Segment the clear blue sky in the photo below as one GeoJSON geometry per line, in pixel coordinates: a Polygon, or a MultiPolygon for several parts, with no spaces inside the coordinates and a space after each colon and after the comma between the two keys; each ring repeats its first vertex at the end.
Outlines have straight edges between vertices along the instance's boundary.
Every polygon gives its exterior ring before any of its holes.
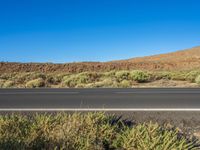
{"type": "Polygon", "coordinates": [[[0,0],[0,61],[29,62],[62,62],[85,61],[103,61],[129,58],[139,56],[149,55],[174,51],[200,45],[200,0],[0,0]]]}

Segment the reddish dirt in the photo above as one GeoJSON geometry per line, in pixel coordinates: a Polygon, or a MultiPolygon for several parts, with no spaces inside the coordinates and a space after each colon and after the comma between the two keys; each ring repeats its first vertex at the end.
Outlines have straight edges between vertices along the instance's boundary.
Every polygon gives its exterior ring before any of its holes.
{"type": "Polygon", "coordinates": [[[159,70],[171,71],[176,70],[185,70],[198,69],[200,66],[200,47],[197,47],[189,49],[166,54],[157,55],[144,57],[136,58],[125,60],[106,62],[103,63],[99,62],[91,62],[69,63],[63,64],[41,63],[14,63],[0,62],[0,73],[21,72],[41,72],[46,73],[61,72],[65,72],[76,73],[86,71],[102,71],[119,70],[123,70],[138,69],[154,71],[159,70]]]}

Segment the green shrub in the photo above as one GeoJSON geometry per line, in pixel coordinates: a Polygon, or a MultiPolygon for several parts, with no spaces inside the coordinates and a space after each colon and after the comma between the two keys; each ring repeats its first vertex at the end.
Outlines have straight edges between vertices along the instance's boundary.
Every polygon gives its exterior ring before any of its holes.
{"type": "Polygon", "coordinates": [[[120,81],[127,80],[129,79],[129,73],[130,75],[129,71],[119,71],[115,73],[115,74],[117,81],[122,82],[120,81]]]}
{"type": "Polygon", "coordinates": [[[40,78],[45,80],[46,78],[46,74],[44,73],[32,73],[31,75],[31,79],[36,79],[40,78]]]}
{"type": "Polygon", "coordinates": [[[117,85],[122,88],[126,88],[131,87],[131,81],[127,80],[124,80],[122,81],[117,85]]]}
{"type": "Polygon", "coordinates": [[[7,80],[1,79],[0,80],[0,88],[3,88],[3,86],[6,81],[7,80]]]}
{"type": "Polygon", "coordinates": [[[94,83],[96,84],[93,86],[98,87],[109,87],[107,88],[112,87],[117,87],[117,83],[114,79],[110,78],[106,78],[102,80],[94,83]]]}
{"type": "Polygon", "coordinates": [[[72,76],[66,76],[64,77],[62,82],[62,86],[73,87],[75,87],[77,84],[77,80],[75,75],[70,75],[72,76]]]}
{"type": "Polygon", "coordinates": [[[55,150],[59,149],[74,150],[104,150],[102,149],[111,150],[150,150],[184,150],[188,149],[195,150],[199,141],[190,141],[183,135],[178,133],[177,129],[170,129],[164,126],[150,123],[136,124],[133,127],[133,122],[129,120],[128,124],[120,118],[100,112],[98,113],[61,113],[55,114],[15,115],[16,114],[8,115],[0,115],[0,149],[15,149],[19,150],[32,149],[46,149],[55,150]]]}
{"type": "MultiPolygon", "coordinates": [[[[76,84],[75,88],[84,88],[88,85],[87,84],[79,83],[81,84],[76,84]]],[[[92,84],[91,82],[90,84],[92,84]]]]}
{"type": "Polygon", "coordinates": [[[148,73],[143,71],[137,70],[133,71],[130,73],[130,79],[134,81],[141,82],[145,82],[149,80],[149,78],[150,78],[148,73]]]}
{"type": "Polygon", "coordinates": [[[78,83],[87,83],[96,82],[94,81],[98,80],[99,76],[99,74],[95,72],[83,72],[85,73],[81,73],[77,74],[77,79],[78,83]]]}
{"type": "Polygon", "coordinates": [[[14,73],[16,72],[12,73],[4,73],[0,75],[0,79],[11,80],[15,79],[15,76],[19,73],[14,73]]]}
{"type": "Polygon", "coordinates": [[[89,81],[93,79],[90,79],[90,78],[89,74],[85,73],[81,73],[76,75],[76,80],[78,84],[83,84],[81,83],[85,84],[91,82],[89,81]]]}
{"type": "MultiPolygon", "coordinates": [[[[96,88],[97,87],[95,83],[90,83],[86,84],[83,84],[83,88],[96,88]]],[[[77,86],[78,86],[78,85],[77,84],[77,86]]]]}
{"type": "Polygon", "coordinates": [[[102,75],[102,76],[107,77],[115,77],[116,71],[112,70],[114,71],[104,72],[102,75]]]}
{"type": "Polygon", "coordinates": [[[176,130],[166,130],[168,129],[162,127],[157,124],[148,123],[144,123],[136,126],[135,127],[126,129],[123,133],[118,134],[117,141],[116,139],[115,144],[114,144],[116,148],[119,147],[123,149],[130,150],[134,149],[139,150],[179,150],[177,149],[183,150],[190,149],[194,148],[192,143],[188,143],[186,139],[178,136],[178,131],[176,130]]]}
{"type": "Polygon", "coordinates": [[[99,75],[97,73],[93,72],[83,72],[85,73],[81,73],[73,75],[63,77],[62,85],[65,86],[71,87],[75,87],[80,85],[82,86],[84,84],[93,83],[98,79],[99,75]]]}
{"type": "Polygon", "coordinates": [[[196,83],[200,85],[200,75],[198,75],[195,80],[196,83]]]}
{"type": "Polygon", "coordinates": [[[9,81],[5,81],[3,85],[3,88],[10,88],[15,86],[15,82],[13,81],[11,81],[7,80],[9,81]]]}
{"type": "Polygon", "coordinates": [[[35,79],[27,82],[26,85],[27,88],[31,88],[44,87],[45,85],[45,83],[43,79],[41,78],[37,78],[39,79],[35,79]]]}
{"type": "Polygon", "coordinates": [[[64,79],[65,78],[69,77],[71,74],[67,73],[55,73],[57,74],[52,74],[52,75],[54,82],[59,83],[61,83],[64,79]]]}
{"type": "Polygon", "coordinates": [[[173,72],[171,79],[174,80],[178,80],[182,81],[186,80],[186,79],[185,75],[186,76],[185,72],[173,72]]]}
{"type": "Polygon", "coordinates": [[[161,71],[163,72],[156,72],[155,75],[155,80],[164,79],[166,79],[171,80],[173,75],[172,74],[171,72],[161,71]]]}
{"type": "Polygon", "coordinates": [[[186,77],[186,80],[193,82],[195,82],[196,77],[199,75],[200,75],[200,71],[192,71],[188,73],[187,72],[185,79],[186,77]]]}

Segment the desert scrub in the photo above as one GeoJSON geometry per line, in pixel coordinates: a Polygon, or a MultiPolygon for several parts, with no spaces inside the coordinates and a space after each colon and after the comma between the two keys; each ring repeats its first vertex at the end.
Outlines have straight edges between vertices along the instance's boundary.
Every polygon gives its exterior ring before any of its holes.
{"type": "Polygon", "coordinates": [[[6,81],[7,80],[1,79],[0,80],[0,88],[3,88],[3,86],[6,81]]]}
{"type": "Polygon", "coordinates": [[[97,80],[98,82],[99,75],[98,73],[92,72],[84,72],[82,73],[76,74],[68,76],[63,77],[62,85],[64,86],[71,87],[75,87],[80,85],[82,86],[84,84],[93,83],[97,80]]]}
{"type": "Polygon", "coordinates": [[[131,81],[127,80],[125,80],[121,81],[118,85],[118,87],[122,88],[126,88],[131,87],[131,81]]]}
{"type": "Polygon", "coordinates": [[[171,72],[163,71],[161,72],[155,72],[153,73],[154,79],[155,80],[166,79],[171,80],[173,75],[171,72]]]}
{"type": "Polygon", "coordinates": [[[15,82],[14,81],[10,81],[8,80],[4,82],[3,87],[4,88],[10,88],[15,86],[15,82]]]}
{"type": "Polygon", "coordinates": [[[96,113],[83,113],[85,114],[77,113],[70,114],[64,113],[52,114],[43,114],[21,115],[18,114],[0,115],[0,149],[17,149],[21,150],[30,149],[47,149],[54,150],[52,149],[89,150],[98,150],[102,149],[111,150],[117,149],[132,150],[134,149],[139,150],[150,150],[148,149],[157,150],[167,150],[178,149],[183,150],[188,149],[195,150],[197,146],[198,141],[190,141],[184,136],[179,134],[177,130],[173,129],[166,128],[165,126],[161,126],[155,123],[146,123],[138,124],[130,123],[128,124],[120,118],[113,115],[107,115],[101,112],[96,113]]]}
{"type": "Polygon", "coordinates": [[[196,79],[199,74],[200,76],[200,71],[191,71],[187,73],[185,78],[187,78],[185,79],[191,82],[195,82],[195,78],[196,79]]]}
{"type": "Polygon", "coordinates": [[[37,78],[39,79],[35,79],[27,82],[26,85],[27,88],[33,88],[44,87],[45,85],[45,81],[41,78],[37,78]]]}
{"type": "Polygon", "coordinates": [[[102,76],[106,78],[107,77],[115,77],[116,71],[113,70],[113,71],[106,72],[102,73],[102,76]]]}
{"type": "Polygon", "coordinates": [[[72,76],[65,76],[62,81],[62,83],[61,83],[63,87],[67,87],[65,86],[70,87],[75,87],[77,84],[77,79],[75,75],[70,75],[72,76]]]}
{"type": "Polygon", "coordinates": [[[116,79],[110,78],[105,78],[101,79],[99,80],[101,81],[95,82],[95,87],[108,87],[109,88],[114,87],[118,87],[118,85],[117,81],[114,80],[116,79]]]}
{"type": "Polygon", "coordinates": [[[143,82],[147,82],[148,81],[150,77],[148,73],[143,71],[137,70],[135,70],[131,72],[130,75],[130,79],[134,81],[136,81],[140,83],[143,82]]]}
{"type": "Polygon", "coordinates": [[[187,142],[187,139],[178,135],[178,131],[173,129],[174,130],[167,129],[158,125],[159,124],[154,124],[150,123],[146,123],[140,124],[132,128],[128,128],[118,135],[114,145],[123,149],[130,150],[134,149],[139,150],[170,150],[181,149],[179,150],[193,149],[193,143],[187,142]]]}
{"type": "Polygon", "coordinates": [[[115,73],[115,76],[118,82],[120,82],[124,80],[128,80],[129,78],[129,76],[130,72],[128,71],[119,71],[115,73]]]}
{"type": "Polygon", "coordinates": [[[200,85],[200,75],[198,75],[195,80],[196,83],[200,85]]]}

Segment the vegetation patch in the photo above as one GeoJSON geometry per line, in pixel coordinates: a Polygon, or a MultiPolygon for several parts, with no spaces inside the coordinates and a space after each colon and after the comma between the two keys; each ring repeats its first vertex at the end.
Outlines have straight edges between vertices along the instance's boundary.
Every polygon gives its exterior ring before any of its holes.
{"type": "Polygon", "coordinates": [[[27,82],[26,85],[27,88],[36,88],[45,86],[45,83],[43,79],[41,78],[37,78],[39,79],[35,79],[27,82]]]}
{"type": "Polygon", "coordinates": [[[148,83],[160,80],[182,81],[186,81],[189,83],[198,83],[196,78],[200,75],[200,71],[196,70],[190,71],[182,71],[172,72],[160,71],[154,72],[139,70],[130,70],[132,71],[125,70],[117,71],[113,70],[108,72],[85,72],[73,74],[69,73],[49,73],[49,74],[33,72],[23,73],[6,73],[0,74],[0,88],[19,87],[35,88],[42,87],[55,87],[78,88],[86,88],[99,87],[97,88],[106,87],[111,88],[113,87],[118,88],[125,87],[130,88],[135,86],[133,85],[148,83]]]}
{"type": "Polygon", "coordinates": [[[29,116],[12,114],[13,115],[0,115],[0,149],[17,149],[21,150],[30,149],[49,149],[56,150],[54,149],[86,150],[90,149],[97,150],[103,149],[112,150],[118,149],[131,150],[147,150],[151,149],[154,150],[167,149],[165,150],[179,149],[183,150],[188,149],[194,150],[198,148],[196,143],[199,141],[194,141],[187,139],[184,135],[179,133],[177,129],[171,128],[165,126],[161,126],[155,123],[149,123],[135,124],[131,121],[123,120],[113,115],[107,115],[100,113],[86,113],[82,114],[78,113],[70,114],[64,113],[52,114],[54,115],[46,114],[37,114],[29,116]]]}

